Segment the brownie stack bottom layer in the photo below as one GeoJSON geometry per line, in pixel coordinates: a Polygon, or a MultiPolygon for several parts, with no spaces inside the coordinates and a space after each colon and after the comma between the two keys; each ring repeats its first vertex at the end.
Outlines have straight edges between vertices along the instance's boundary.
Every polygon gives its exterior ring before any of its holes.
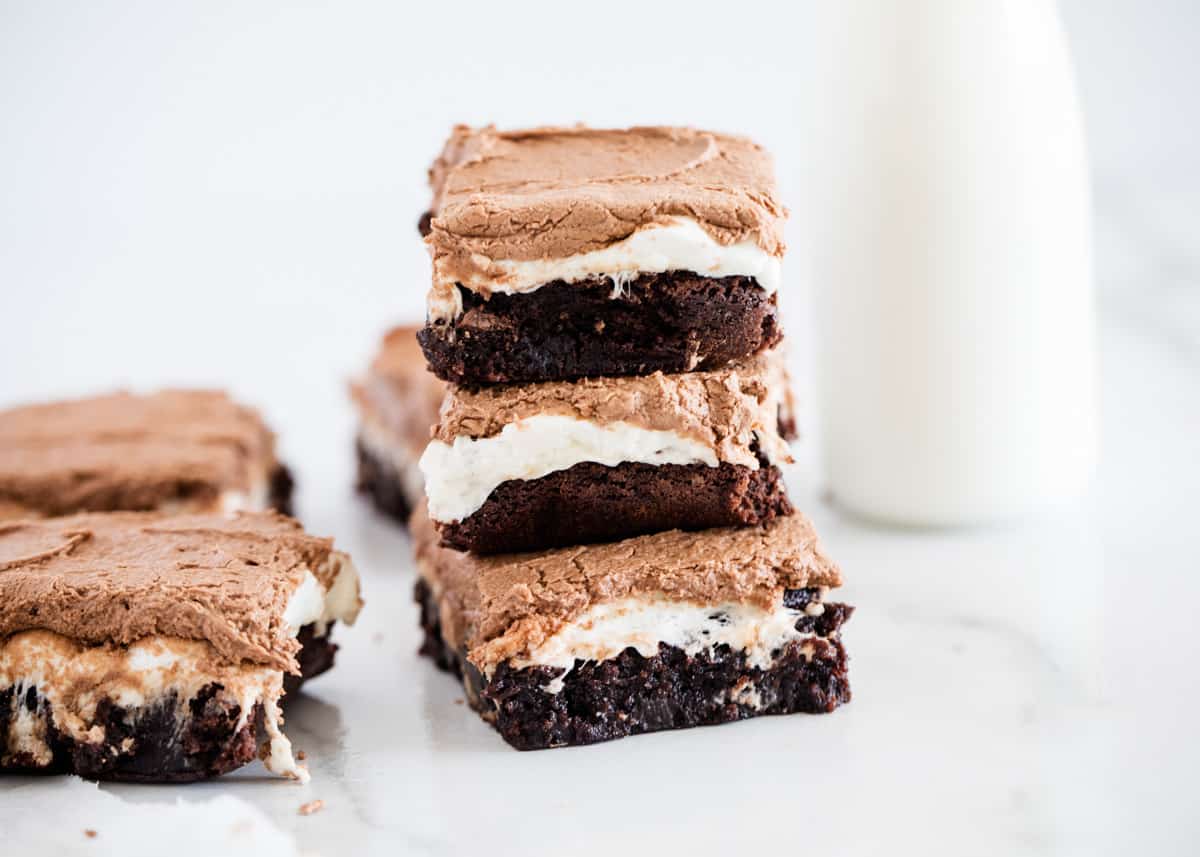
{"type": "Polygon", "coordinates": [[[617,540],[671,529],[696,530],[733,526],[756,526],[792,512],[779,468],[765,463],[757,469],[723,462],[715,468],[704,464],[660,465],[626,462],[614,467],[588,462],[532,480],[512,480],[501,483],[478,510],[461,521],[437,524],[444,545],[481,554],[520,552],[617,540]]]}
{"type": "MultiPolygon", "coordinates": [[[[488,680],[444,643],[433,593],[424,581],[418,581],[414,595],[420,607],[424,639],[420,652],[463,679],[471,705],[490,721],[511,746],[524,750],[588,744],[649,732],[725,723],[762,715],[829,712],[851,700],[845,652],[839,639],[794,641],[777,654],[768,670],[748,665],[744,654],[721,647],[709,654],[690,655],[676,647],[661,645],[657,656],[644,657],[631,648],[606,661],[581,663],[564,676],[559,669],[544,667],[513,669],[502,663],[488,680]],[[557,693],[549,693],[544,687],[556,679],[562,683],[557,693]]],[[[828,604],[822,617],[809,620],[821,635],[835,633],[854,610],[844,604],[828,604]]]]}
{"type": "MultiPolygon", "coordinates": [[[[8,759],[0,751],[0,773],[73,774],[92,780],[174,783],[196,781],[225,774],[254,761],[258,754],[258,738],[264,729],[261,703],[243,722],[240,707],[218,698],[222,686],[210,683],[186,701],[187,717],[178,719],[178,698],[171,694],[142,707],[125,707],[108,698],[98,701],[93,724],[103,727],[104,739],[93,743],[81,742],[58,730],[48,708],[32,687],[19,696],[15,687],[0,688],[0,739],[7,739],[22,706],[43,733],[53,756],[45,765],[19,755],[8,759]]],[[[293,693],[305,681],[331,668],[337,647],[326,637],[315,637],[312,625],[303,627],[298,638],[304,646],[298,656],[302,675],[285,677],[286,693],[293,693]]]]}
{"type": "Polygon", "coordinates": [[[488,300],[459,286],[464,312],[453,322],[429,323],[417,336],[432,370],[441,379],[471,386],[517,382],[524,383],[603,376],[642,375],[660,371],[673,373],[714,368],[757,353],[778,343],[782,338],[774,295],[763,290],[752,277],[709,278],[688,272],[674,271],[662,274],[644,274],[618,289],[606,277],[582,283],[551,282],[532,292],[516,294],[493,293],[488,300]]]}

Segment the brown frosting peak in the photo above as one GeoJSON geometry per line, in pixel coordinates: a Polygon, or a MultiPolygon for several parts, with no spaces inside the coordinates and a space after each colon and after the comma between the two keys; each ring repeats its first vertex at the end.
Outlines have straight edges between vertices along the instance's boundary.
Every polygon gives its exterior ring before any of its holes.
{"type": "Polygon", "coordinates": [[[776,196],[772,159],[761,147],[746,138],[689,128],[639,127],[626,129],[546,128],[513,131],[457,126],[429,173],[433,193],[431,231],[427,238],[438,277],[467,279],[487,271],[488,261],[561,258],[596,250],[627,238],[638,229],[680,217],[693,219],[720,244],[752,240],[770,254],[783,255],[782,222],[787,212],[776,196]]]}
{"type": "Polygon", "coordinates": [[[167,516],[155,513],[103,513],[0,523],[0,638],[26,630],[48,630],[88,644],[128,644],[153,634],[208,642],[229,663],[249,661],[296,672],[299,643],[290,634],[283,619],[285,606],[309,570],[328,590],[337,571],[331,540],[308,536],[295,520],[273,513],[244,513],[230,518],[204,515],[167,516]]]}
{"type": "Polygon", "coordinates": [[[255,479],[264,479],[275,465],[274,438],[255,410],[236,404],[223,391],[169,390],[146,395],[123,392],[77,400],[24,406],[0,412],[0,515],[62,515],[87,510],[150,510],[171,500],[214,502],[223,490],[247,490],[255,479]]]}
{"type": "Polygon", "coordinates": [[[698,532],[668,531],[606,544],[586,545],[527,554],[481,557],[440,546],[439,538],[423,503],[409,521],[419,570],[439,596],[443,634],[452,647],[466,649],[473,664],[482,669],[527,652],[592,605],[628,597],[659,594],[678,600],[703,604],[750,603],[769,610],[778,606],[784,589],[841,585],[840,571],[821,548],[812,524],[800,514],[778,518],[766,527],[717,529],[698,532]]]}

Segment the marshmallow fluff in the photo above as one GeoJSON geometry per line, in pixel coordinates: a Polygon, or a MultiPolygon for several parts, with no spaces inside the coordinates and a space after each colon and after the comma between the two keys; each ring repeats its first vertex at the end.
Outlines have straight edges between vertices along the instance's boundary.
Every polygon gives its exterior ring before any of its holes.
{"type": "Polygon", "coordinates": [[[571,283],[598,277],[607,277],[613,284],[613,298],[620,297],[627,283],[640,274],[680,270],[716,278],[731,276],[751,276],[764,291],[772,293],[778,289],[781,267],[780,258],[767,252],[750,239],[725,246],[719,243],[691,218],[674,217],[667,223],[648,224],[623,240],[601,249],[563,258],[520,261],[502,259],[489,261],[490,276],[476,275],[466,278],[435,277],[435,287],[430,294],[428,310],[431,321],[450,321],[462,312],[461,297],[454,285],[459,284],[473,292],[514,294],[531,292],[550,282],[559,280],[571,283]]]}
{"type": "Polygon", "coordinates": [[[586,461],[613,467],[628,461],[655,465],[700,463],[716,467],[719,463],[716,453],[709,445],[672,431],[645,429],[623,421],[602,424],[567,416],[540,414],[508,424],[497,435],[486,438],[456,437],[451,445],[439,440],[431,441],[420,461],[432,519],[453,522],[467,517],[483,505],[492,491],[504,481],[537,479],[586,461]]]}
{"type": "MultiPolygon", "coordinates": [[[[703,604],[675,601],[662,595],[653,597],[626,598],[592,606],[524,656],[511,662],[514,667],[549,666],[569,672],[577,661],[605,661],[631,647],[644,657],[658,655],[660,643],[681,649],[691,656],[726,644],[733,652],[745,653],[749,667],[769,669],[777,652],[792,642],[811,640],[817,635],[797,631],[795,625],[807,612],[784,607],[768,610],[746,603],[703,604]]],[[[557,692],[563,686],[561,676],[544,687],[549,692],[557,692]]],[[[810,604],[810,615],[820,604],[810,604]]]]}
{"type": "Polygon", "coordinates": [[[327,590],[310,570],[305,570],[302,582],[293,593],[285,608],[283,618],[292,636],[297,635],[302,627],[312,624],[317,637],[325,636],[329,625],[335,621],[353,624],[361,607],[358,572],[345,553],[333,552],[328,562],[335,567],[332,585],[327,590]]]}

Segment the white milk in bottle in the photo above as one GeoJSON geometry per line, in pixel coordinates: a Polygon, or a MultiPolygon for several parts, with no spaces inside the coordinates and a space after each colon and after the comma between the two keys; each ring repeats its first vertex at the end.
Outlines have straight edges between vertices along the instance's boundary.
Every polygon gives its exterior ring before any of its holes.
{"type": "Polygon", "coordinates": [[[918,525],[974,523],[1013,517],[1075,497],[1085,489],[1096,455],[1092,295],[1088,182],[1079,109],[1063,33],[1053,3],[1040,0],[857,0],[820,5],[810,85],[806,197],[798,200],[810,239],[807,248],[815,295],[825,459],[829,489],[838,503],[871,518],[918,525]]]}

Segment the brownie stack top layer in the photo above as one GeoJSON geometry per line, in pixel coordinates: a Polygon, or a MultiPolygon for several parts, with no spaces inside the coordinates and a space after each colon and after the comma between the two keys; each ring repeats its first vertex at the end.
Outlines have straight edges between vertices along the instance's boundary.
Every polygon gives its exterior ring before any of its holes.
{"type": "Polygon", "coordinates": [[[222,494],[264,492],[275,465],[274,438],[255,410],[236,404],[223,392],[170,390],[148,395],[118,393],[80,400],[25,406],[0,412],[0,518],[68,514],[81,511],[149,510],[174,501],[199,500],[216,505],[222,494]]]}
{"type": "Polygon", "coordinates": [[[634,598],[685,605],[740,605],[770,613],[782,603],[785,590],[841,585],[840,570],[822,551],[810,522],[799,514],[777,519],[765,527],[720,529],[694,533],[671,531],[611,543],[558,549],[538,553],[480,557],[441,547],[434,527],[423,507],[416,510],[411,523],[419,572],[438,596],[442,634],[452,650],[464,651],[477,668],[486,671],[498,663],[527,654],[593,606],[634,598]]]}
{"type": "Polygon", "coordinates": [[[0,524],[0,639],[22,631],[45,630],[82,643],[127,645],[145,637],[160,636],[207,642],[228,663],[253,662],[298,674],[296,633],[306,621],[353,620],[360,606],[357,577],[346,555],[333,550],[332,540],[307,536],[294,520],[272,513],[244,513],[234,516],[168,516],[152,513],[106,513],[0,524]]]}
{"type": "Polygon", "coordinates": [[[352,386],[352,393],[365,429],[373,434],[373,439],[390,442],[397,452],[404,454],[414,463],[423,451],[438,420],[438,412],[446,393],[446,384],[428,371],[424,356],[416,339],[417,327],[401,326],[390,330],[385,336],[364,381],[352,386]]]}
{"type": "Polygon", "coordinates": [[[602,130],[579,127],[506,131],[457,127],[429,173],[433,195],[427,242],[433,255],[434,283],[429,302],[430,320],[448,320],[462,310],[455,284],[480,293],[528,291],[553,280],[576,281],[598,275],[625,277],[640,272],[689,270],[710,276],[755,276],[764,288],[773,289],[782,252],[782,221],[787,213],[776,197],[771,156],[748,139],[688,128],[642,128],[602,130]]]}
{"type": "Polygon", "coordinates": [[[781,354],[769,352],[719,370],[520,385],[507,385],[474,390],[451,386],[433,438],[421,462],[433,517],[439,521],[459,520],[478,508],[496,486],[509,479],[535,479],[586,461],[613,466],[627,461],[651,464],[735,464],[757,469],[762,459],[777,465],[791,461],[788,449],[779,432],[781,413],[788,423],[787,381],[781,354]]]}

